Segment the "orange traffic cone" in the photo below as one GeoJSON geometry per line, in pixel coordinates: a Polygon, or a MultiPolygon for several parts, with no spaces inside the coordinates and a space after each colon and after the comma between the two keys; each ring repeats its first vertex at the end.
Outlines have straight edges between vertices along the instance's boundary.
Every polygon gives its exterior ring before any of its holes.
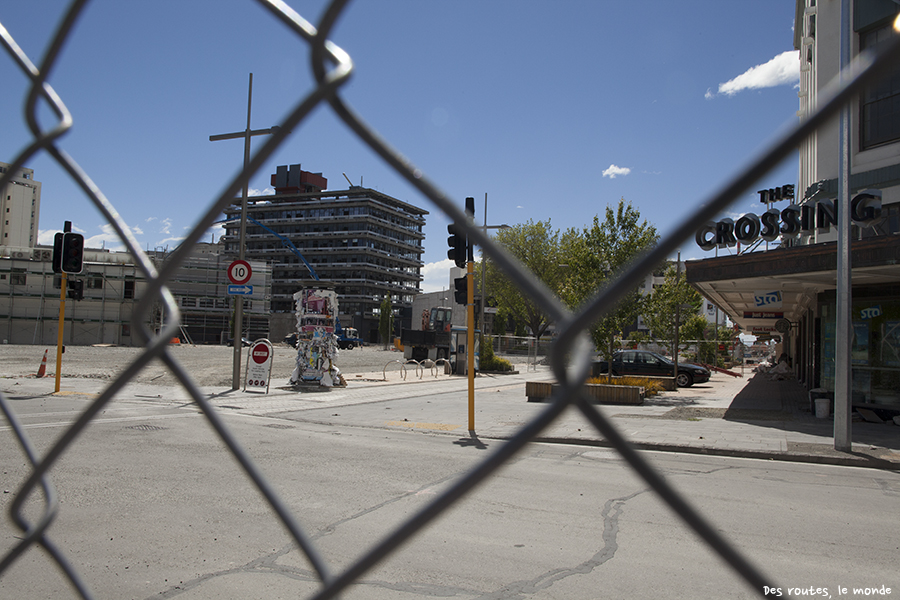
{"type": "Polygon", "coordinates": [[[36,377],[41,378],[45,376],[47,363],[47,354],[48,350],[45,349],[45,353],[43,357],[36,377]]]}

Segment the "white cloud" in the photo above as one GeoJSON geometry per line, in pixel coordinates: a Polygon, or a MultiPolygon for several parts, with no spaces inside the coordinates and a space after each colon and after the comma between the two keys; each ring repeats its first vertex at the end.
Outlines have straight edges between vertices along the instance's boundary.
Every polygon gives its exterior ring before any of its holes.
{"type": "Polygon", "coordinates": [[[450,269],[455,266],[454,262],[448,258],[437,262],[427,263],[423,266],[422,271],[423,279],[422,284],[422,292],[427,293],[448,289],[450,269]]]}
{"type": "Polygon", "coordinates": [[[170,237],[160,240],[156,243],[156,247],[173,248],[177,247],[184,240],[186,236],[179,236],[177,237],[170,237]]]}
{"type": "Polygon", "coordinates": [[[116,232],[112,225],[108,223],[100,226],[102,233],[94,235],[90,237],[85,237],[84,244],[86,248],[103,248],[111,250],[121,251],[125,251],[125,246],[121,239],[116,232]]]}
{"type": "Polygon", "coordinates": [[[58,230],[39,230],[38,240],[37,244],[44,246],[53,246],[55,238],[55,234],[58,233],[58,230]]]}
{"type": "MultiPolygon", "coordinates": [[[[742,74],[718,86],[718,94],[724,94],[728,96],[732,96],[744,90],[759,89],[788,84],[793,84],[799,81],[800,66],[799,61],[799,51],[792,50],[784,52],[765,63],[752,67],[742,74]]],[[[708,90],[704,96],[709,99],[717,95],[708,90]]]]}
{"type": "Polygon", "coordinates": [[[603,171],[602,174],[603,177],[608,177],[613,180],[616,176],[623,176],[628,175],[631,171],[631,169],[626,167],[620,167],[614,164],[611,164],[610,167],[603,171]]]}
{"type": "Polygon", "coordinates": [[[171,232],[172,218],[167,218],[160,221],[160,228],[158,233],[166,234],[170,234],[171,232]]]}
{"type": "Polygon", "coordinates": [[[248,196],[258,196],[271,195],[275,193],[274,189],[270,187],[266,187],[265,189],[261,190],[252,188],[248,188],[248,196]]]}

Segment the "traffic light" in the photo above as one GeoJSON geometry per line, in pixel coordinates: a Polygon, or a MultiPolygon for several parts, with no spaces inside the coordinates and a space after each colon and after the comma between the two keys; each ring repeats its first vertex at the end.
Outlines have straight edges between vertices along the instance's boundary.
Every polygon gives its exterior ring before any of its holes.
{"type": "Polygon", "coordinates": [[[457,267],[462,268],[466,268],[467,250],[467,238],[464,230],[455,223],[451,223],[448,227],[448,233],[450,234],[448,238],[449,250],[447,255],[449,259],[453,260],[457,267]]]}
{"type": "Polygon", "coordinates": [[[454,283],[455,289],[454,293],[455,303],[465,305],[468,303],[468,290],[467,286],[468,282],[468,276],[454,279],[454,283]]]}
{"type": "Polygon", "coordinates": [[[81,273],[83,268],[84,244],[84,238],[81,234],[69,232],[61,233],[57,233],[54,242],[54,257],[53,262],[54,272],[62,272],[74,274],[81,273]]]}
{"type": "Polygon", "coordinates": [[[56,232],[54,239],[54,244],[52,258],[52,269],[54,273],[62,273],[62,269],[61,265],[62,259],[62,244],[64,233],[60,232],[56,232]]]}
{"type": "Polygon", "coordinates": [[[79,300],[83,299],[84,281],[80,279],[72,279],[67,281],[68,289],[68,297],[73,300],[79,300]]]}

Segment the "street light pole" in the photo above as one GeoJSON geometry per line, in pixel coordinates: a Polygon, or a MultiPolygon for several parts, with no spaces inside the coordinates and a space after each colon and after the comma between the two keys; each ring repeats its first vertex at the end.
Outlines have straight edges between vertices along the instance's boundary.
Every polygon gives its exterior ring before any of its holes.
{"type": "MultiPolygon", "coordinates": [[[[481,326],[482,338],[486,333],[485,319],[486,293],[486,285],[485,281],[486,265],[486,255],[482,248],[481,283],[481,326]]],[[[492,226],[487,225],[487,193],[485,193],[484,210],[484,218],[482,228],[486,237],[488,229],[510,229],[511,227],[507,224],[492,226]]]]}
{"type": "MultiPolygon", "coordinates": [[[[210,141],[244,138],[244,151],[243,168],[246,176],[250,158],[250,138],[256,135],[273,134],[279,127],[253,131],[250,127],[251,119],[252,89],[253,74],[249,73],[247,123],[245,131],[226,134],[213,135],[209,137],[210,141]]],[[[243,316],[243,296],[239,295],[235,297],[235,316],[233,338],[234,355],[233,360],[233,367],[232,390],[240,389],[240,383],[243,316]]],[[[249,175],[244,180],[242,191],[238,259],[243,260],[245,256],[246,227],[249,175]]]]}

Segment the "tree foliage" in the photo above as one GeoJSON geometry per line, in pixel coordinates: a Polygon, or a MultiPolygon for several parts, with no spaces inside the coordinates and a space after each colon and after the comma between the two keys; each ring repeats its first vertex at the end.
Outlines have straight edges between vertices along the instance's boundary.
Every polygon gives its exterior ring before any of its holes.
{"type": "Polygon", "coordinates": [[[379,328],[379,332],[382,342],[387,349],[391,341],[391,335],[393,331],[393,311],[391,301],[389,297],[385,297],[382,301],[380,307],[379,328]]]}
{"type": "MultiPolygon", "coordinates": [[[[592,225],[581,230],[571,229],[562,236],[562,245],[566,258],[565,279],[560,288],[560,296],[569,307],[575,308],[591,300],[608,281],[617,277],[640,255],[652,248],[658,240],[658,234],[655,227],[640,216],[640,212],[622,198],[616,207],[607,206],[603,220],[595,215],[592,225]]],[[[617,338],[621,338],[623,331],[635,322],[644,309],[643,297],[636,287],[614,306],[609,307],[606,314],[591,327],[591,335],[596,348],[608,359],[614,350],[617,338]]]]}
{"type": "Polygon", "coordinates": [[[701,295],[688,284],[683,274],[679,275],[675,265],[669,265],[665,273],[665,281],[654,289],[648,300],[644,318],[654,338],[660,340],[675,340],[676,314],[680,320],[679,327],[679,338],[687,340],[703,339],[707,322],[699,313],[703,302],[701,295]]]}
{"type": "MultiPolygon", "coordinates": [[[[607,206],[602,219],[596,215],[589,227],[569,229],[562,235],[551,227],[550,220],[522,224],[498,231],[494,239],[526,267],[568,306],[573,309],[589,301],[609,278],[616,276],[640,255],[656,244],[658,237],[655,227],[642,218],[638,210],[622,198],[616,207],[607,206]]],[[[516,323],[525,325],[536,338],[543,335],[551,323],[548,315],[529,298],[494,264],[487,260],[486,276],[488,303],[496,305],[499,313],[509,314],[516,323]]],[[[594,325],[591,332],[595,345],[603,351],[611,347],[613,339],[635,322],[642,309],[642,298],[636,289],[594,325]]]]}
{"type": "MultiPolygon", "coordinates": [[[[560,247],[558,230],[552,229],[550,219],[545,221],[534,222],[530,220],[526,223],[498,230],[495,235],[495,241],[521,262],[536,277],[556,293],[559,286],[560,247]]],[[[534,337],[539,337],[545,333],[550,323],[550,318],[532,299],[525,295],[513,281],[502,272],[494,262],[487,260],[485,273],[487,293],[497,307],[516,321],[525,325],[534,337]]]]}

